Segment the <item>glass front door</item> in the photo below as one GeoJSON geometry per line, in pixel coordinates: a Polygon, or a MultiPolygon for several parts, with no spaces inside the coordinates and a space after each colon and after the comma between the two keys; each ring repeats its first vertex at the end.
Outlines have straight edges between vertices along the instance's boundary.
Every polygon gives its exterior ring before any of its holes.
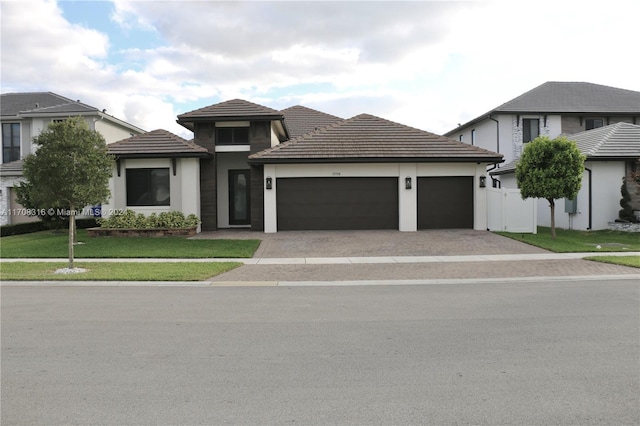
{"type": "Polygon", "coordinates": [[[250,225],[250,170],[229,170],[229,225],[250,225]]]}

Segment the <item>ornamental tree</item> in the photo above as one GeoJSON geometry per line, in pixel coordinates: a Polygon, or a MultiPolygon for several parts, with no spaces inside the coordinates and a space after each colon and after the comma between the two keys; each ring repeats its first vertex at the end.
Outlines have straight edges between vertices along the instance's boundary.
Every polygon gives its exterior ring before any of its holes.
{"type": "Polygon", "coordinates": [[[33,143],[38,146],[36,152],[24,158],[23,169],[25,180],[17,189],[17,200],[27,208],[56,215],[61,209],[69,212],[69,268],[73,269],[75,234],[76,230],[75,221],[77,210],[89,205],[97,205],[107,200],[109,196],[108,181],[112,174],[114,159],[107,152],[107,146],[101,134],[94,130],[90,130],[87,124],[82,117],[72,117],[60,122],[51,123],[45,130],[33,139],[33,143]]]}
{"type": "Polygon", "coordinates": [[[526,144],[521,157],[516,166],[516,179],[523,199],[532,198],[543,198],[549,201],[551,221],[551,238],[556,239],[555,222],[555,199],[563,198],[574,199],[581,187],[585,156],[581,154],[575,143],[563,136],[552,140],[545,136],[541,136],[526,144]]]}

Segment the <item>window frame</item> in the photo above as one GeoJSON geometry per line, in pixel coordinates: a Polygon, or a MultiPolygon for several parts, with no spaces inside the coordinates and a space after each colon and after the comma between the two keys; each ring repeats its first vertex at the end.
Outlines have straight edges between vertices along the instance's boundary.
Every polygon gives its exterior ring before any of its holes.
{"type": "Polygon", "coordinates": [[[8,122],[6,123],[2,123],[1,131],[2,143],[2,162],[7,163],[20,160],[21,156],[21,122],[8,122]],[[7,127],[10,129],[8,138],[5,137],[6,133],[5,128],[7,127]],[[15,144],[16,140],[14,132],[15,127],[17,130],[17,145],[15,144]],[[5,139],[9,142],[6,146],[5,144],[5,139]]]}
{"type": "Polygon", "coordinates": [[[585,121],[585,131],[590,130],[596,129],[597,128],[604,127],[604,122],[605,122],[603,118],[586,118],[585,121]],[[599,120],[600,124],[599,126],[595,126],[589,127],[587,123],[592,122],[594,125],[597,120],[598,122],[599,120]]]}
{"type": "Polygon", "coordinates": [[[125,172],[126,203],[127,207],[170,207],[171,203],[171,190],[170,167],[149,167],[147,168],[127,168],[125,172]],[[151,174],[155,171],[161,171],[166,174],[166,186],[169,196],[162,200],[158,201],[149,196],[148,201],[138,201],[147,194],[152,194],[158,191],[164,183],[164,176],[162,176],[163,182],[153,182],[154,178],[151,174]],[[143,173],[147,175],[143,177],[146,191],[140,191],[139,186],[136,191],[132,191],[134,185],[140,186],[140,178],[143,173]],[[136,199],[132,199],[135,195],[136,199]],[[134,174],[139,175],[134,177],[134,174]]]}
{"type": "Polygon", "coordinates": [[[532,141],[540,135],[540,118],[522,118],[522,139],[523,143],[528,143],[532,141]],[[528,123],[533,122],[533,121],[537,122],[537,133],[535,137],[531,137],[531,124],[528,123]],[[526,122],[530,125],[525,125],[525,122],[526,122]]]}
{"type": "Polygon", "coordinates": [[[229,146],[238,145],[250,145],[249,127],[241,126],[237,126],[235,127],[216,127],[215,141],[215,145],[229,146]],[[220,132],[231,132],[231,142],[221,142],[220,132]],[[246,140],[243,135],[238,135],[241,131],[246,133],[246,140]]]}

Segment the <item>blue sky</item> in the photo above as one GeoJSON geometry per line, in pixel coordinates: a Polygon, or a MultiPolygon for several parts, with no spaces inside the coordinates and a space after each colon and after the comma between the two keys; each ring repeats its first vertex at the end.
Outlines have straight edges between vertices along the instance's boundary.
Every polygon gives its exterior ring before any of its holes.
{"type": "Polygon", "coordinates": [[[178,114],[233,98],[241,98],[278,109],[300,104],[346,118],[364,112],[437,133],[445,132],[545,82],[550,81],[583,81],[640,91],[637,68],[631,64],[640,35],[640,2],[615,0],[607,2],[577,1],[498,2],[490,1],[337,2],[257,1],[251,2],[114,0],[110,1],[1,0],[0,4],[1,66],[1,92],[50,91],[82,101],[148,130],[163,128],[188,138],[192,135],[174,122],[178,114]]]}

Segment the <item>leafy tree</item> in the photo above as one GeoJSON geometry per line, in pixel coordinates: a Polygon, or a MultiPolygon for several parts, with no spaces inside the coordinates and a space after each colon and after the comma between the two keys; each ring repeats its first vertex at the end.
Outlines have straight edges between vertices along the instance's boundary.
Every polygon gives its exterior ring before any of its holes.
{"type": "Polygon", "coordinates": [[[544,198],[549,202],[551,219],[551,229],[552,239],[556,238],[555,221],[555,199],[563,198],[574,199],[580,190],[585,158],[578,149],[575,143],[563,136],[552,140],[545,136],[541,136],[526,145],[516,168],[516,179],[523,199],[532,198],[544,198]]]}
{"type": "Polygon", "coordinates": [[[73,117],[60,122],[52,123],[32,141],[38,146],[36,152],[25,157],[23,164],[23,172],[26,180],[17,189],[17,200],[27,208],[51,215],[55,215],[62,211],[69,215],[69,268],[73,268],[75,232],[76,232],[75,218],[78,209],[82,209],[86,206],[99,204],[107,200],[110,194],[107,181],[111,177],[114,160],[107,152],[107,148],[104,138],[97,132],[90,129],[82,117],[73,117]]]}

